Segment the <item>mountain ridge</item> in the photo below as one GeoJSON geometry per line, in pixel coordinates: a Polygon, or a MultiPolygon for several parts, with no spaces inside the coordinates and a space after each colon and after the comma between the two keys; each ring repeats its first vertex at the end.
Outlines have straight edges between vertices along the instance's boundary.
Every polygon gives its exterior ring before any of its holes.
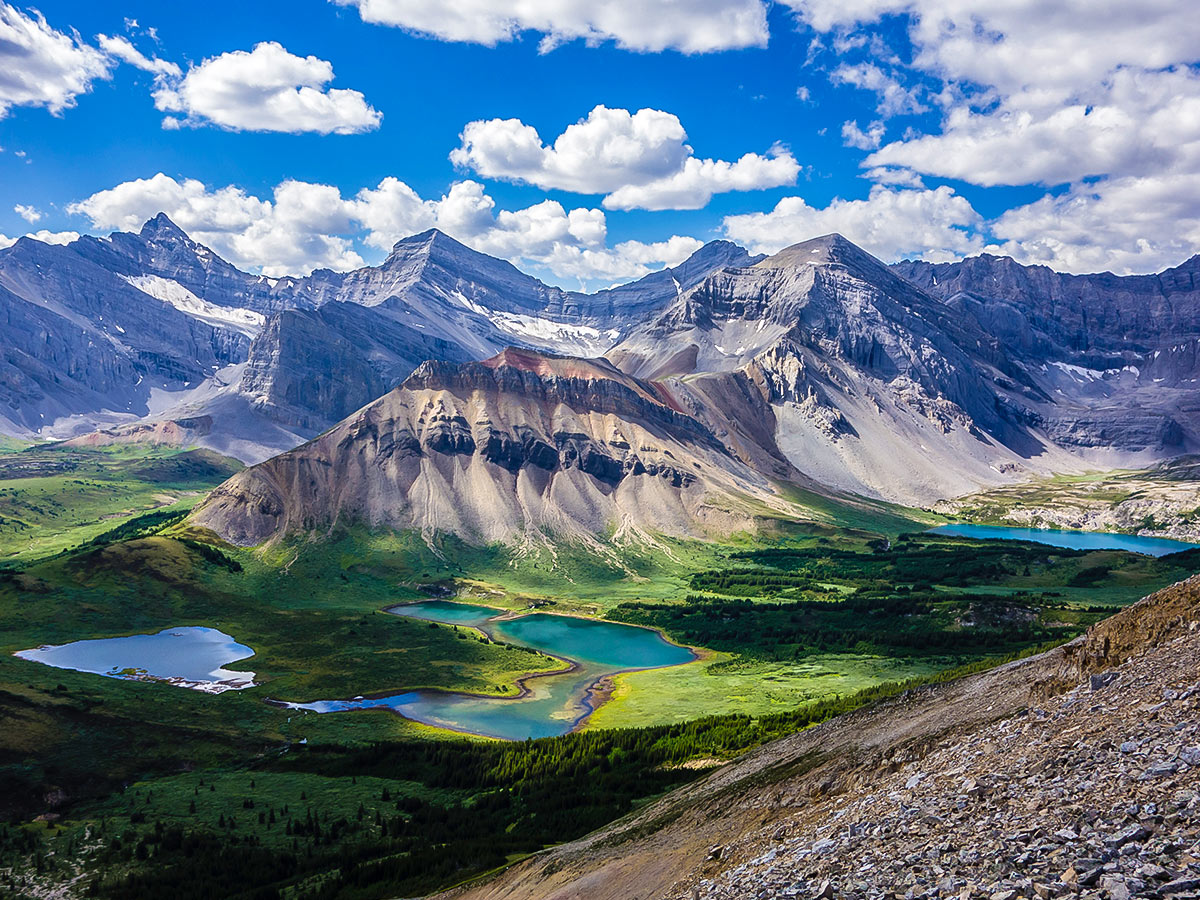
{"type": "Polygon", "coordinates": [[[344,273],[320,270],[305,278],[268,279],[239,272],[160,214],[137,233],[83,238],[64,248],[26,241],[0,255],[0,311],[13,326],[2,364],[10,374],[0,385],[0,428],[68,438],[98,428],[114,433],[164,422],[211,420],[208,431],[162,428],[255,463],[327,430],[401,383],[426,359],[466,365],[513,347],[584,359],[606,356],[617,369],[668,392],[690,415],[773,478],[805,477],[832,490],[917,505],[1046,474],[1155,463],[1200,448],[1200,408],[1187,398],[1200,369],[1200,288],[1188,263],[1160,276],[1063,276],[989,256],[949,264],[883,263],[837,233],[802,241],[769,257],[754,256],[728,241],[709,242],[681,265],[587,296],[551,287],[434,229],[399,240],[383,264],[344,273]],[[78,379],[60,383],[46,363],[71,355],[78,379]]]}
{"type": "Polygon", "coordinates": [[[470,543],[546,547],[567,539],[597,548],[600,541],[655,543],[659,535],[694,538],[761,529],[764,520],[800,512],[771,481],[734,456],[702,423],[683,412],[662,389],[626,375],[607,363],[509,348],[488,361],[457,364],[423,362],[404,383],[312,441],[245,470],[214,490],[193,514],[190,521],[237,545],[251,545],[352,525],[454,535],[470,543]]]}
{"type": "MultiPolygon", "coordinates": [[[[424,358],[481,359],[516,341],[547,349],[602,350],[613,340],[576,308],[590,297],[547,286],[509,264],[476,252],[436,229],[398,241],[384,264],[347,273],[319,270],[304,278],[270,278],[245,274],[190,238],[162,212],[135,234],[116,232],[105,238],[83,237],[62,248],[27,239],[0,253],[0,289],[36,279],[39,265],[66,273],[64,284],[7,295],[3,313],[13,325],[9,335],[33,332],[8,350],[9,393],[0,393],[0,429],[21,436],[71,437],[97,428],[108,429],[143,418],[186,419],[209,414],[212,402],[232,413],[232,434],[223,434],[225,415],[206,439],[251,461],[268,457],[322,430],[398,383],[424,358]],[[177,334],[193,327],[163,307],[177,306],[191,320],[205,303],[218,311],[217,320],[205,322],[200,339],[231,346],[213,360],[178,364],[163,371],[135,347],[113,351],[126,362],[97,360],[95,365],[116,374],[107,381],[65,390],[36,361],[47,349],[37,335],[62,328],[57,319],[73,320],[58,298],[95,298],[80,325],[109,337],[113,328],[101,324],[106,303],[110,325],[122,327],[126,317],[175,317],[177,334]],[[319,332],[351,345],[370,335],[369,352],[322,359],[311,337],[319,332]],[[335,392],[304,383],[328,378],[336,363],[360,389],[335,392]],[[260,316],[256,343],[247,339],[244,325],[220,321],[221,309],[236,317],[260,316]],[[192,399],[197,383],[213,379],[220,398],[192,399]],[[275,437],[260,445],[243,437],[257,428],[275,437]],[[369,319],[350,308],[378,308],[379,317],[369,319]],[[120,298],[104,286],[119,282],[120,298]],[[24,262],[30,254],[46,259],[24,262]]],[[[602,317],[642,298],[635,282],[593,296],[602,317]]],[[[667,294],[662,284],[673,276],[666,270],[652,278],[651,305],[667,294]]],[[[75,339],[71,349],[85,370],[94,346],[75,339]]],[[[717,242],[716,255],[736,253],[726,242],[717,242]]],[[[191,360],[204,355],[185,350],[191,360]]]]}

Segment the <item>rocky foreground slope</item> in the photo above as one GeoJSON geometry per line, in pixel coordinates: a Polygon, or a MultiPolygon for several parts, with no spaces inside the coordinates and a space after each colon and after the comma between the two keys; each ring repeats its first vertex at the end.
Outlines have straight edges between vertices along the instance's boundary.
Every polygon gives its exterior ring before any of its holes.
{"type": "Polygon", "coordinates": [[[458,900],[611,900],[775,898],[1031,898],[1072,897],[1117,900],[1133,897],[1200,897],[1200,576],[1154,594],[1061,648],[951,683],[923,688],[768,745],[587,838],[544,852],[488,882],[443,895],[458,900]]]}

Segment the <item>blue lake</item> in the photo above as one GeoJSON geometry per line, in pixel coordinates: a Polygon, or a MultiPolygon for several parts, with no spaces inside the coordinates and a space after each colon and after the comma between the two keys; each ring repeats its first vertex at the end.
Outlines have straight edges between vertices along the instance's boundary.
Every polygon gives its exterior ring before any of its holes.
{"type": "Polygon", "coordinates": [[[440,600],[427,600],[419,602],[404,604],[388,608],[386,611],[399,616],[446,624],[476,627],[501,614],[502,610],[480,605],[440,600]]]}
{"type": "Polygon", "coordinates": [[[1112,533],[996,526],[961,523],[941,526],[931,529],[931,533],[981,539],[1002,539],[1030,541],[1063,548],[1084,550],[1117,549],[1158,557],[1199,547],[1197,544],[1163,538],[1112,533]]]}
{"type": "Polygon", "coordinates": [[[255,655],[253,650],[218,630],[204,627],[179,627],[165,629],[155,634],[144,634],[125,637],[77,641],[62,645],[49,645],[17,652],[15,656],[58,668],[136,680],[161,680],[182,686],[215,693],[253,686],[254,673],[225,670],[223,665],[255,655]]]}
{"type": "Polygon", "coordinates": [[[323,713],[384,707],[413,720],[447,729],[512,740],[567,734],[593,710],[592,690],[600,679],[615,672],[680,665],[696,658],[691,650],[668,642],[657,632],[629,625],[538,612],[509,619],[501,609],[443,601],[426,601],[389,609],[396,615],[480,629],[495,640],[530,647],[574,662],[572,671],[527,679],[525,696],[506,699],[424,689],[384,697],[320,701],[286,706],[323,713]]]}

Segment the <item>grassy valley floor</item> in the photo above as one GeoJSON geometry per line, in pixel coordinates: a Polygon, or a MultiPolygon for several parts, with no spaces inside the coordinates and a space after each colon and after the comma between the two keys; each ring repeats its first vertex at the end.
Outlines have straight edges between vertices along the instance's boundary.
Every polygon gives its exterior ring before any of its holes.
{"type": "Polygon", "coordinates": [[[0,445],[0,565],[28,561],[80,545],[134,517],[151,511],[186,512],[214,487],[242,467],[239,462],[209,451],[138,445],[85,448],[75,448],[62,445],[30,445],[12,441],[0,445]]]}
{"type": "Polygon", "coordinates": [[[928,516],[855,506],[839,525],[837,504],[826,500],[810,524],[781,524],[767,537],[736,536],[723,546],[661,539],[652,546],[544,549],[514,558],[507,549],[354,528],[261,550],[231,548],[178,522],[174,506],[140,505],[140,491],[201,491],[177,471],[196,457],[158,450],[144,457],[177,481],[149,481],[128,448],[71,462],[109,467],[86,477],[113,486],[109,500],[72,514],[76,470],[0,481],[14,510],[36,507],[0,583],[0,893],[40,898],[73,883],[63,896],[217,898],[377,898],[430,892],[594,829],[752,746],[944,673],[979,668],[1070,637],[1118,607],[1200,569],[1200,551],[1156,559],[1115,551],[1080,552],[1012,542],[983,542],[923,535],[928,516]],[[473,631],[404,619],[382,612],[389,605],[435,594],[507,609],[570,613],[653,627],[703,652],[691,665],[616,675],[608,698],[580,733],[518,744],[481,740],[424,727],[380,710],[314,715],[268,705],[265,698],[299,701],[426,687],[513,696],[519,675],[561,667],[552,657],[482,639],[473,631]],[[255,656],[230,667],[256,671],[258,687],[216,695],[54,669],[10,655],[39,644],[157,631],[172,625],[212,625],[255,649],[255,656]]]}

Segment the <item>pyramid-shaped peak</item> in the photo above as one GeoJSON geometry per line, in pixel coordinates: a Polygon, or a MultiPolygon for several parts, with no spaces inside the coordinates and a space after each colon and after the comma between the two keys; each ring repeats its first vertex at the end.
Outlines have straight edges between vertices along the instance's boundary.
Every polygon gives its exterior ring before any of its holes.
{"type": "Polygon", "coordinates": [[[400,263],[408,264],[430,262],[444,267],[449,265],[457,270],[461,268],[475,272],[486,270],[512,270],[524,278],[528,277],[519,272],[509,263],[476,250],[436,228],[432,228],[401,239],[394,244],[388,260],[384,265],[400,263]]]}
{"type": "Polygon", "coordinates": [[[714,240],[704,245],[693,253],[683,262],[674,268],[686,270],[701,267],[713,267],[723,265],[740,265],[751,264],[758,261],[761,257],[752,256],[745,248],[733,242],[726,240],[714,240]]]}
{"type": "Polygon", "coordinates": [[[177,239],[190,240],[187,234],[169,218],[165,212],[160,212],[145,222],[139,233],[141,237],[150,240],[177,239]]]}
{"type": "Polygon", "coordinates": [[[455,252],[476,252],[437,228],[431,228],[422,232],[402,238],[393,245],[392,252],[409,253],[416,251],[432,252],[436,250],[455,252]]]}
{"type": "Polygon", "coordinates": [[[884,266],[882,262],[840,234],[831,233],[792,245],[760,262],[758,266],[765,268],[779,268],[809,264],[819,265],[840,264],[852,268],[884,266]]]}
{"type": "Polygon", "coordinates": [[[437,229],[433,228],[397,241],[382,268],[426,273],[427,280],[438,281],[445,290],[459,290],[459,282],[472,282],[498,294],[498,303],[519,305],[533,295],[539,297],[548,288],[535,278],[519,270],[511,263],[474,249],[437,229]]]}

